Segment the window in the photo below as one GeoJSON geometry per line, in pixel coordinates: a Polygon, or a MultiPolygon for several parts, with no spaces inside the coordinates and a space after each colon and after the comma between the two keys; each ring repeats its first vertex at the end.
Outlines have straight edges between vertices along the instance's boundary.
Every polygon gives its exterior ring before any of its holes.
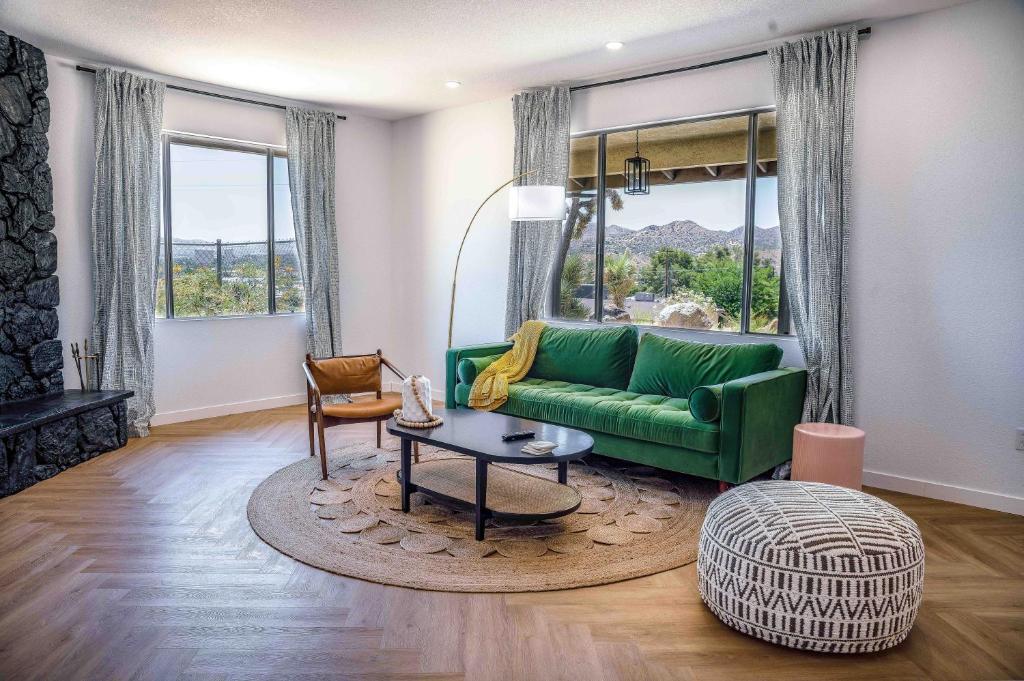
{"type": "Polygon", "coordinates": [[[760,110],[741,114],[578,136],[571,140],[566,216],[551,276],[549,308],[556,318],[746,333],[789,334],[789,322],[781,264],[781,245],[777,204],[775,111],[760,110]],[[650,194],[628,195],[623,192],[625,159],[635,155],[638,142],[640,155],[650,161],[650,194]]]}
{"type": "Polygon", "coordinates": [[[268,147],[164,135],[163,229],[158,270],[157,317],[194,318],[300,312],[303,308],[303,290],[299,269],[292,221],[287,159],[280,150],[268,147]]]}

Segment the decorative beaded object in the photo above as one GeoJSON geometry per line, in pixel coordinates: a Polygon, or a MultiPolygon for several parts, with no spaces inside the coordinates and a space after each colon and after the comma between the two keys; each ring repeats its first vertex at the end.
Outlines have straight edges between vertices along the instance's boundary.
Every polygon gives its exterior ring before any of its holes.
{"type": "Polygon", "coordinates": [[[429,402],[422,397],[421,385],[428,395],[430,394],[430,382],[426,377],[419,375],[412,375],[404,380],[402,386],[402,394],[403,400],[402,409],[395,410],[394,415],[396,422],[403,427],[418,428],[426,429],[435,427],[443,423],[443,418],[439,416],[434,416],[429,402]]]}

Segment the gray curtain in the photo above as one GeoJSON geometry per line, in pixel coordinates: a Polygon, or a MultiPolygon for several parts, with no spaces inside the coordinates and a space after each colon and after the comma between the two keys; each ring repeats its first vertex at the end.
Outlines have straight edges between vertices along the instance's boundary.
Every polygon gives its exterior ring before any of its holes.
{"type": "MultiPolygon", "coordinates": [[[[533,169],[539,172],[517,181],[515,185],[565,185],[567,179],[569,144],[569,92],[567,87],[552,87],[546,89],[520,93],[513,98],[513,114],[515,127],[514,176],[533,169]]],[[[560,223],[549,221],[534,222],[512,222],[505,332],[509,337],[527,320],[540,318],[543,313],[549,272],[558,243],[560,223]]]]}
{"type": "Polygon", "coordinates": [[[304,287],[307,340],[307,350],[315,357],[327,357],[342,353],[340,308],[338,300],[339,278],[337,235],[335,215],[335,113],[289,107],[286,112],[286,128],[289,170],[289,181],[297,250],[304,287]]]}
{"type": "Polygon", "coordinates": [[[778,196],[784,268],[794,326],[808,369],[808,387],[804,411],[804,420],[850,424],[853,420],[852,367],[849,336],[848,277],[848,245],[850,221],[852,140],[854,119],[854,92],[858,38],[856,28],[845,31],[833,30],[771,49],[769,55],[777,102],[778,196]]]}
{"type": "Polygon", "coordinates": [[[136,393],[128,401],[128,423],[132,436],[147,437],[150,420],[155,412],[153,392],[154,374],[154,353],[153,340],[160,213],[160,139],[165,88],[162,83],[133,74],[104,68],[97,71],[95,81],[95,169],[92,212],[92,270],[94,305],[92,339],[98,355],[100,386],[104,389],[128,389],[136,393]]]}

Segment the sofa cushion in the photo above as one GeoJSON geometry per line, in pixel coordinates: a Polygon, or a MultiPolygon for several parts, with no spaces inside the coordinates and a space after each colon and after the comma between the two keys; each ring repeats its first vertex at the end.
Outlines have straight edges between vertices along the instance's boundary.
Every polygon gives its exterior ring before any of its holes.
{"type": "Polygon", "coordinates": [[[721,396],[724,383],[707,386],[698,386],[691,391],[688,398],[688,406],[695,419],[704,423],[710,423],[718,420],[721,412],[721,396]]]}
{"type": "Polygon", "coordinates": [[[472,385],[478,375],[481,372],[492,363],[501,357],[501,355],[490,355],[492,356],[464,358],[460,360],[457,366],[457,374],[460,382],[472,385]]]}
{"type": "Polygon", "coordinates": [[[680,398],[688,398],[690,391],[699,386],[718,384],[755,374],[778,369],[783,350],[771,343],[722,345],[684,341],[646,333],[641,340],[632,374],[627,388],[630,392],[663,395],[680,398]]]}
{"type": "Polygon", "coordinates": [[[638,335],[636,327],[627,325],[603,329],[579,329],[547,326],[542,333],[534,362],[527,377],[555,381],[584,384],[592,386],[625,389],[629,382],[637,349],[638,335]]]}
{"type": "Polygon", "coordinates": [[[717,423],[706,424],[696,421],[689,413],[686,400],[656,395],[643,395],[605,387],[529,378],[510,386],[509,400],[499,411],[511,415],[625,437],[632,439],[688,448],[707,453],[718,454],[719,428],[717,423]]]}

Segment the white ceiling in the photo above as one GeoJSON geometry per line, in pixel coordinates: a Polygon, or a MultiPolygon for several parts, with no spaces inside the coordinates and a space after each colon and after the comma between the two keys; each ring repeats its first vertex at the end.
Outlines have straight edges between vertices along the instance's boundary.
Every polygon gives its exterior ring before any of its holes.
{"type": "Polygon", "coordinates": [[[54,54],[324,105],[339,111],[395,118],[502,96],[524,87],[587,80],[846,23],[891,18],[958,4],[960,0],[197,0],[0,0],[0,28],[54,54]],[[610,53],[602,46],[611,39],[626,42],[622,50],[610,53]],[[462,80],[463,88],[445,89],[445,80],[462,80]]]}

